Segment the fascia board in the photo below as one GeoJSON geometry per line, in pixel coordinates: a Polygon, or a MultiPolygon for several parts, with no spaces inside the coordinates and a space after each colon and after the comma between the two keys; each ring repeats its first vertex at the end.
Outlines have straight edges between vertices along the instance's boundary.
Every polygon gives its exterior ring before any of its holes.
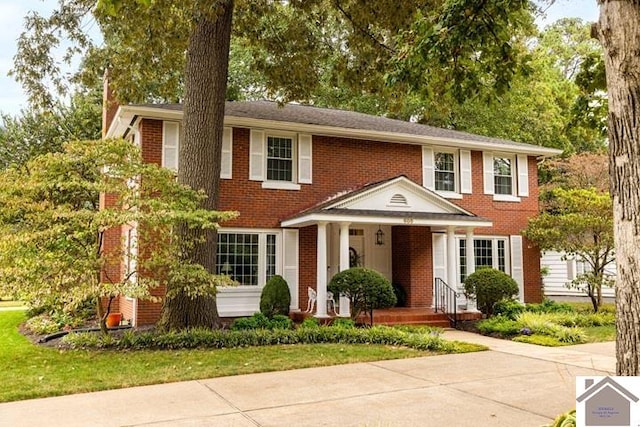
{"type": "Polygon", "coordinates": [[[323,222],[328,223],[334,223],[345,222],[365,224],[394,225],[434,226],[477,227],[490,227],[494,224],[490,221],[481,220],[475,221],[470,221],[439,219],[429,219],[405,217],[400,218],[383,216],[365,216],[335,215],[319,213],[315,213],[288,220],[282,221],[281,226],[298,228],[312,225],[323,222]]]}

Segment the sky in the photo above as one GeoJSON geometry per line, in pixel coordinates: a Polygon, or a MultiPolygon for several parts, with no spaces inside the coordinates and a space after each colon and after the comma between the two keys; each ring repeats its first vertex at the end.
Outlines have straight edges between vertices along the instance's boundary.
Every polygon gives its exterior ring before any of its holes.
{"type": "MultiPolygon", "coordinates": [[[[16,41],[22,30],[25,15],[32,10],[36,10],[44,14],[58,3],[51,0],[0,0],[0,112],[12,115],[18,115],[21,109],[27,107],[26,97],[19,84],[7,75],[13,64],[13,57],[16,52],[16,41]]],[[[546,19],[538,20],[539,26],[544,26],[563,17],[579,17],[586,21],[596,21],[598,17],[598,11],[596,0],[558,0],[546,11],[546,19]]]]}

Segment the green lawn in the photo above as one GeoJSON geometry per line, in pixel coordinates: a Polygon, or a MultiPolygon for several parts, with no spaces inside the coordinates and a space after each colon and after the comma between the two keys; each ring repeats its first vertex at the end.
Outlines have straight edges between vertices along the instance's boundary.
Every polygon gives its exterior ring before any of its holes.
{"type": "MultiPolygon", "coordinates": [[[[354,345],[332,344],[278,346],[212,350],[191,350],[165,351],[159,350],[131,351],[61,350],[34,345],[17,331],[17,327],[24,319],[24,313],[20,311],[0,312],[0,381],[0,402],[160,383],[261,372],[380,360],[426,356],[434,353],[405,348],[377,345],[354,345]]],[[[467,351],[481,350],[481,346],[468,345],[462,348],[467,351]]]]}
{"type": "Polygon", "coordinates": [[[587,340],[585,342],[589,343],[609,341],[615,341],[616,337],[616,330],[614,325],[610,325],[606,326],[602,326],[588,327],[582,328],[587,336],[587,340]]]}

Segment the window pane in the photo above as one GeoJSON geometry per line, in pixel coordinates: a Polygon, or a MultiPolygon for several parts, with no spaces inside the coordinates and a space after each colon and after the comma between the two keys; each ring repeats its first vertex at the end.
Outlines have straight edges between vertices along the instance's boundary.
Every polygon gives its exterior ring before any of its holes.
{"type": "Polygon", "coordinates": [[[455,170],[454,153],[434,153],[435,171],[435,189],[439,191],[456,191],[455,180],[455,170]]]}
{"type": "Polygon", "coordinates": [[[496,157],[494,160],[494,190],[495,194],[509,195],[513,194],[512,163],[510,158],[500,158],[496,157]]]}
{"type": "Polygon", "coordinates": [[[267,137],[267,180],[288,181],[292,181],[293,171],[293,140],[290,138],[274,137],[267,137]]]}
{"type": "Polygon", "coordinates": [[[497,242],[498,258],[498,269],[501,271],[506,272],[505,253],[505,241],[503,240],[498,240],[497,242]]]}
{"type": "Polygon", "coordinates": [[[276,269],[276,235],[272,234],[269,234],[265,237],[267,238],[266,243],[266,280],[268,280],[275,275],[276,269]]]}
{"type": "Polygon", "coordinates": [[[258,284],[258,234],[226,233],[218,233],[217,258],[217,263],[216,270],[217,274],[224,274],[228,275],[234,280],[238,281],[242,285],[250,285],[254,286],[258,284]]]}
{"type": "Polygon", "coordinates": [[[492,240],[488,239],[477,239],[474,242],[475,268],[477,269],[483,266],[493,267],[492,240]]]}

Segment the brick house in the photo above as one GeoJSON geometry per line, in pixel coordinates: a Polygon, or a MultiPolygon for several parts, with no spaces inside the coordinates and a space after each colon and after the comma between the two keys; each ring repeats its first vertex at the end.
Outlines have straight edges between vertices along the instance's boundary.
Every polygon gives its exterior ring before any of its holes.
{"type": "MultiPolygon", "coordinates": [[[[298,105],[279,106],[267,101],[226,103],[219,209],[239,211],[239,218],[220,225],[217,257],[218,272],[231,275],[241,286],[219,290],[218,306],[221,317],[247,316],[258,310],[260,290],[270,276],[280,273],[290,285],[292,312],[307,308],[308,288],[317,289],[318,301],[325,299],[327,283],[334,274],[355,264],[375,269],[406,290],[408,307],[433,307],[435,279],[441,279],[454,289],[459,287],[465,276],[481,265],[489,265],[507,272],[518,282],[522,301],[535,302],[541,301],[540,252],[519,234],[529,217],[538,213],[537,159],[561,153],[557,150],[358,113],[298,105]]],[[[182,112],[180,104],[115,106],[106,110],[103,119],[105,137],[125,137],[141,147],[144,160],[169,168],[189,167],[177,164],[182,112]]],[[[162,304],[121,296],[117,308],[137,326],[156,322],[162,304]]],[[[136,229],[113,229],[106,244],[130,247],[136,229]]],[[[109,273],[122,274],[127,267],[125,260],[109,273]]],[[[318,304],[316,316],[327,316],[325,304],[318,304]]],[[[347,314],[348,304],[342,302],[340,314],[347,314]]],[[[161,296],[165,290],[157,288],[154,293],[161,296]]],[[[106,196],[101,203],[111,203],[106,196]]]]}

